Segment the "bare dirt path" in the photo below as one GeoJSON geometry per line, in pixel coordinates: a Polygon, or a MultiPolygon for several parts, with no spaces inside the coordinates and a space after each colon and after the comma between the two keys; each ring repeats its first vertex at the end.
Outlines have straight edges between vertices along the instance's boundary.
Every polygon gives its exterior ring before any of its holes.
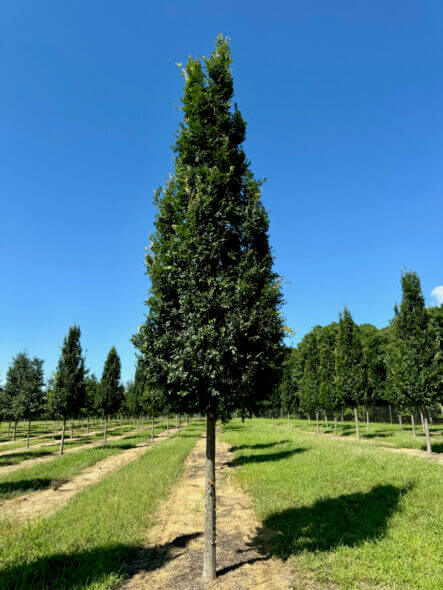
{"type": "Polygon", "coordinates": [[[430,455],[426,452],[418,449],[404,448],[399,448],[387,446],[394,443],[381,443],[378,441],[361,438],[358,440],[355,438],[350,438],[339,436],[335,436],[334,434],[322,432],[318,433],[301,429],[294,426],[294,429],[301,433],[306,434],[329,437],[338,442],[347,443],[363,443],[368,444],[380,449],[400,454],[407,454],[407,455],[420,457],[435,462],[439,464],[443,464],[443,456],[438,453],[433,453],[430,455]]]}
{"type": "MultiPolygon", "coordinates": [[[[15,465],[8,465],[0,467],[0,475],[12,473],[13,472],[26,467],[30,467],[43,462],[51,460],[55,460],[59,456],[56,451],[47,455],[34,458],[26,459],[15,465]]],[[[68,447],[64,449],[64,454],[71,454],[86,449],[90,449],[102,445],[104,442],[100,439],[98,441],[81,445],[75,446],[71,448],[68,447]]],[[[143,430],[148,430],[152,427],[148,425],[141,429],[135,429],[118,436],[108,437],[107,442],[114,442],[120,440],[143,430]]]]}
{"type": "MultiPolygon", "coordinates": [[[[146,589],[159,590],[201,590],[205,587],[201,581],[203,542],[205,438],[199,440],[186,462],[184,474],[174,488],[171,495],[160,508],[158,515],[158,524],[149,531],[145,548],[138,561],[128,566],[128,571],[132,578],[123,585],[124,590],[146,589]]],[[[293,587],[293,576],[282,561],[269,557],[266,548],[269,533],[262,530],[253,513],[251,500],[234,482],[231,476],[235,468],[231,466],[234,456],[229,451],[229,444],[217,441],[217,566],[218,578],[209,588],[228,590],[284,590],[293,587]],[[259,546],[251,541],[261,539],[259,546]]]]}
{"type": "Polygon", "coordinates": [[[139,443],[132,448],[106,458],[87,468],[62,485],[47,489],[35,491],[7,501],[0,506],[0,519],[13,517],[14,521],[18,519],[23,520],[28,520],[48,515],[63,506],[75,495],[85,488],[96,483],[112,472],[133,461],[146,452],[147,448],[163,440],[175,432],[176,428],[170,428],[169,434],[166,430],[156,436],[153,442],[149,440],[139,443]]]}
{"type": "MultiPolygon", "coordinates": [[[[30,446],[27,450],[26,446],[18,447],[10,450],[6,449],[7,450],[0,451],[0,457],[3,456],[17,454],[36,449],[42,448],[48,446],[53,446],[61,443],[59,438],[54,441],[48,441],[41,443],[34,444],[30,444],[30,446]]],[[[65,442],[76,441],[80,441],[85,438],[99,434],[103,434],[103,429],[98,430],[92,430],[88,433],[79,434],[71,438],[67,429],[66,431],[65,438],[65,442]]],[[[123,428],[123,426],[115,426],[107,429],[108,433],[118,429],[123,428]]],[[[39,438],[50,437],[52,434],[46,434],[38,437],[34,437],[31,441],[39,438]]],[[[11,440],[7,443],[0,443],[3,444],[10,444],[11,440]]],[[[61,431],[57,431],[57,435],[59,435],[61,431]]],[[[25,443],[25,439],[23,442],[25,443]]]]}

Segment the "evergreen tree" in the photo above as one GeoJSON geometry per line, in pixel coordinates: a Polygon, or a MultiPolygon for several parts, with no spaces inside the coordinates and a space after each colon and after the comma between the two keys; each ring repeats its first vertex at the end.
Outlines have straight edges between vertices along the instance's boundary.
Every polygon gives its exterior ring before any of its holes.
{"type": "Polygon", "coordinates": [[[391,323],[390,336],[387,352],[388,379],[389,395],[398,406],[412,411],[419,408],[423,411],[427,450],[431,452],[431,443],[429,429],[429,418],[428,409],[436,403],[439,392],[438,370],[436,372],[436,356],[435,333],[427,311],[421,289],[420,280],[416,272],[404,272],[401,277],[402,291],[402,300],[400,306],[395,306],[394,310],[395,314],[391,323]]]}
{"type": "Polygon", "coordinates": [[[98,389],[98,400],[97,407],[102,414],[105,422],[104,429],[104,443],[106,443],[107,435],[107,424],[109,416],[114,414],[120,409],[123,398],[123,389],[120,383],[121,369],[121,361],[114,346],[109,351],[104,367],[100,386],[98,389]]]}
{"type": "Polygon", "coordinates": [[[372,407],[383,402],[385,398],[386,374],[386,357],[387,335],[386,329],[380,330],[370,324],[363,324],[359,326],[363,353],[363,364],[367,374],[366,385],[362,400],[366,413],[367,428],[369,431],[369,417],[368,408],[372,407]]]}
{"type": "Polygon", "coordinates": [[[343,401],[341,397],[336,394],[335,385],[335,351],[337,335],[337,324],[334,322],[321,328],[318,332],[317,340],[318,342],[319,366],[319,404],[325,412],[332,411],[334,419],[334,432],[337,433],[337,412],[343,409],[343,401]]]}
{"type": "Polygon", "coordinates": [[[359,438],[358,406],[361,402],[366,388],[366,373],[363,362],[363,351],[358,327],[354,322],[348,309],[345,307],[343,314],[339,315],[336,350],[335,365],[335,386],[339,395],[341,395],[347,404],[354,408],[354,412],[356,427],[356,436],[358,440],[359,438]]]}
{"type": "Polygon", "coordinates": [[[316,422],[317,432],[319,432],[319,413],[322,408],[320,398],[320,360],[318,342],[318,333],[321,326],[317,326],[303,338],[301,348],[303,356],[303,372],[301,377],[300,398],[300,407],[308,416],[314,413],[316,417],[316,422]]]}
{"type": "Polygon", "coordinates": [[[82,413],[87,419],[86,433],[89,434],[89,422],[90,418],[97,410],[97,405],[99,404],[100,396],[100,384],[95,374],[92,373],[85,376],[85,395],[82,413]]]}
{"type": "Polygon", "coordinates": [[[84,359],[80,340],[81,332],[79,327],[75,325],[69,328],[68,336],[64,338],[61,354],[55,375],[55,383],[51,398],[52,411],[56,416],[60,416],[63,422],[62,429],[62,434],[60,444],[60,454],[63,454],[66,419],[75,417],[80,411],[84,403],[85,389],[85,376],[84,359]]]}
{"type": "Polygon", "coordinates": [[[14,439],[15,441],[16,427],[19,418],[27,419],[28,425],[26,443],[26,447],[29,448],[30,428],[30,419],[43,410],[43,401],[44,397],[43,392],[44,379],[43,374],[43,361],[37,358],[31,359],[27,353],[23,352],[14,357],[11,365],[8,369],[5,388],[5,398],[9,404],[9,411],[15,422],[14,431],[14,439]]]}
{"type": "Polygon", "coordinates": [[[283,330],[279,308],[282,301],[279,281],[272,268],[273,262],[268,239],[268,217],[260,199],[260,182],[254,179],[243,149],[246,125],[236,105],[232,107],[233,87],[229,42],[220,36],[209,58],[189,59],[183,71],[185,85],[182,107],[184,117],[175,144],[175,172],[165,186],[156,192],[155,201],[158,211],[150,248],[145,260],[152,287],[148,300],[149,312],[145,323],[133,340],[144,356],[149,388],[168,396],[174,408],[188,413],[203,412],[207,415],[207,463],[205,493],[206,514],[203,577],[207,582],[215,578],[215,424],[217,417],[226,418],[236,409],[251,409],[254,399],[263,399],[270,389],[275,376],[273,363],[279,353],[283,330]]]}

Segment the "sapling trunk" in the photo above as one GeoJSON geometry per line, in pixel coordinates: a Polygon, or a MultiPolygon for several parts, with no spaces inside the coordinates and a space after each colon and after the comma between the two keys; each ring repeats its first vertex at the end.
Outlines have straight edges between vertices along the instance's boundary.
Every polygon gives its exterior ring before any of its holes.
{"type": "Polygon", "coordinates": [[[316,412],[316,425],[317,433],[319,433],[319,414],[320,413],[316,412]]]}
{"type": "Polygon", "coordinates": [[[427,408],[423,408],[424,427],[425,431],[426,441],[426,447],[428,454],[431,454],[432,452],[431,440],[430,436],[429,425],[429,417],[427,408]]]}
{"type": "Polygon", "coordinates": [[[412,430],[412,434],[414,438],[416,437],[415,428],[415,422],[414,415],[415,414],[411,413],[411,420],[412,430]]]}
{"type": "Polygon", "coordinates": [[[338,414],[334,413],[334,433],[336,437],[337,435],[337,415],[338,414]]]}
{"type": "Polygon", "coordinates": [[[389,409],[390,421],[391,425],[393,423],[392,414],[392,409],[390,403],[389,405],[389,409]]]}
{"type": "Polygon", "coordinates": [[[71,426],[70,431],[70,437],[72,440],[73,436],[74,426],[74,422],[72,419],[71,423],[70,428],[71,426]]]}
{"type": "Polygon", "coordinates": [[[206,451],[205,493],[205,531],[204,552],[203,575],[203,581],[209,583],[216,579],[216,498],[215,475],[215,427],[216,421],[215,412],[211,409],[207,414],[206,451]]]}
{"type": "Polygon", "coordinates": [[[66,419],[64,418],[63,417],[62,431],[61,435],[60,444],[59,454],[62,455],[63,455],[64,444],[65,432],[66,419]]]}
{"type": "Polygon", "coordinates": [[[169,413],[168,411],[167,418],[167,432],[169,435],[169,413]]]}
{"type": "Polygon", "coordinates": [[[328,420],[326,411],[324,409],[324,413],[325,425],[327,429],[328,427],[328,420]]]}
{"type": "Polygon", "coordinates": [[[341,413],[341,421],[343,424],[344,420],[344,412],[342,408],[341,413]]]}
{"type": "Polygon", "coordinates": [[[354,409],[354,413],[356,428],[356,437],[358,441],[360,437],[359,434],[359,424],[358,411],[356,406],[354,409]]]}
{"type": "Polygon", "coordinates": [[[151,441],[155,440],[154,439],[154,417],[152,414],[151,429],[151,441]]]}
{"type": "Polygon", "coordinates": [[[367,408],[366,410],[366,427],[368,433],[369,431],[369,414],[367,408]]]}
{"type": "Polygon", "coordinates": [[[287,417],[288,421],[288,426],[290,423],[290,414],[288,413],[287,417]]]}
{"type": "Polygon", "coordinates": [[[26,444],[26,448],[29,448],[29,444],[30,434],[31,426],[30,419],[28,419],[28,426],[27,433],[26,444]]]}
{"type": "Polygon", "coordinates": [[[54,442],[55,438],[55,433],[56,427],[55,429],[55,424],[54,422],[52,433],[52,442],[54,442]]]}
{"type": "Polygon", "coordinates": [[[404,430],[403,429],[402,417],[400,413],[399,413],[398,417],[398,421],[400,428],[400,430],[404,430]]]}
{"type": "Polygon", "coordinates": [[[87,417],[86,428],[86,433],[88,436],[89,432],[89,416],[87,417]]]}
{"type": "Polygon", "coordinates": [[[424,420],[423,412],[421,409],[420,412],[421,424],[423,433],[425,433],[424,420]]]}
{"type": "Polygon", "coordinates": [[[11,421],[9,421],[8,424],[8,436],[10,435],[11,421]]]}
{"type": "Polygon", "coordinates": [[[308,414],[308,424],[310,427],[311,421],[310,414],[308,414]]]}
{"type": "Polygon", "coordinates": [[[176,413],[176,429],[178,429],[178,416],[176,413]]]}
{"type": "Polygon", "coordinates": [[[108,417],[106,414],[104,422],[104,444],[106,444],[107,440],[107,427],[108,417]]]}
{"type": "Polygon", "coordinates": [[[13,437],[13,441],[17,440],[16,439],[17,427],[18,422],[16,419],[14,423],[13,437]]]}

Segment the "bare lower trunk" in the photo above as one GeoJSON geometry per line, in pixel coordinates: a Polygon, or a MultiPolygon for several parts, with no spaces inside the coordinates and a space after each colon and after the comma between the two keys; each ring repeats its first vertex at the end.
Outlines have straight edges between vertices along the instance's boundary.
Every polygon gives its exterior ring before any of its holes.
{"type": "Polygon", "coordinates": [[[86,431],[87,436],[89,433],[89,415],[87,418],[86,431]]]}
{"type": "Polygon", "coordinates": [[[341,422],[344,422],[344,413],[342,408],[341,413],[341,422]]]}
{"type": "Polygon", "coordinates": [[[398,418],[398,422],[401,430],[403,430],[402,416],[399,413],[398,418]]]}
{"type": "Polygon", "coordinates": [[[412,430],[412,434],[414,438],[416,437],[415,428],[415,422],[414,415],[415,414],[411,413],[411,420],[412,430]]]}
{"type": "Polygon", "coordinates": [[[328,420],[327,416],[326,411],[324,411],[324,415],[326,428],[328,428],[328,420]]]}
{"type": "Polygon", "coordinates": [[[337,436],[337,415],[338,414],[334,413],[334,435],[337,436]]]}
{"type": "Polygon", "coordinates": [[[425,431],[426,441],[426,449],[429,454],[433,453],[432,452],[431,441],[429,427],[429,417],[427,408],[423,408],[424,427],[425,431]]]}
{"type": "Polygon", "coordinates": [[[11,421],[9,421],[8,424],[8,436],[10,435],[11,421]]]}
{"type": "Polygon", "coordinates": [[[31,424],[29,418],[28,420],[28,426],[27,433],[26,444],[26,448],[29,448],[29,442],[30,436],[31,424]]]}
{"type": "Polygon", "coordinates": [[[167,415],[167,433],[169,433],[169,412],[167,415]]]}
{"type": "Polygon", "coordinates": [[[290,415],[288,412],[287,418],[288,422],[288,426],[290,423],[290,415]]]}
{"type": "Polygon", "coordinates": [[[368,433],[369,431],[369,414],[367,409],[366,411],[366,427],[368,433]]]}
{"type": "Polygon", "coordinates": [[[178,430],[178,416],[176,413],[176,427],[178,430]]]}
{"type": "Polygon", "coordinates": [[[105,418],[104,431],[104,436],[103,441],[105,445],[107,441],[107,429],[108,417],[106,414],[105,418]]]}
{"type": "Polygon", "coordinates": [[[422,429],[423,433],[425,432],[424,421],[423,411],[421,409],[420,411],[420,416],[422,429]]]}
{"type": "Polygon", "coordinates": [[[14,423],[13,437],[13,441],[17,440],[16,439],[17,427],[17,421],[18,423],[17,419],[14,423]]]}
{"type": "Polygon", "coordinates": [[[311,421],[310,414],[308,414],[308,424],[310,427],[311,421]]]}
{"type": "Polygon", "coordinates": [[[356,407],[354,409],[354,413],[356,428],[356,437],[358,441],[360,437],[359,434],[359,426],[358,411],[356,407]]]}
{"type": "Polygon", "coordinates": [[[55,438],[55,432],[56,428],[55,427],[55,422],[53,426],[52,437],[52,442],[54,442],[55,438]]]}
{"type": "Polygon", "coordinates": [[[393,423],[392,416],[392,409],[390,403],[389,405],[389,409],[390,421],[391,425],[393,423]]]}
{"type": "Polygon", "coordinates": [[[205,493],[205,534],[204,551],[203,578],[204,582],[212,582],[216,577],[216,499],[215,476],[215,425],[216,421],[215,412],[211,409],[207,414],[206,453],[205,493]]]}
{"type": "Polygon", "coordinates": [[[155,440],[154,439],[154,416],[152,416],[151,427],[151,441],[155,440]]]}
{"type": "Polygon", "coordinates": [[[320,413],[316,412],[316,425],[317,433],[319,433],[319,414],[320,413]]]}
{"type": "Polygon", "coordinates": [[[66,419],[64,418],[63,417],[62,431],[61,435],[60,444],[59,454],[62,455],[63,455],[64,444],[65,432],[66,419]]]}
{"type": "Polygon", "coordinates": [[[273,425],[274,422],[274,417],[272,414],[271,419],[273,425]]]}
{"type": "Polygon", "coordinates": [[[74,421],[71,421],[70,436],[71,440],[73,437],[74,425],[74,421]]]}

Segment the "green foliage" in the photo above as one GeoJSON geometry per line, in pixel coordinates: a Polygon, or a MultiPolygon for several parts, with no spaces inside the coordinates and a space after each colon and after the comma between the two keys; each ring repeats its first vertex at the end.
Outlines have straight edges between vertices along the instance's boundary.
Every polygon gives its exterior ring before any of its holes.
{"type": "Polygon", "coordinates": [[[109,351],[104,367],[100,385],[97,389],[97,402],[96,407],[103,415],[108,416],[115,414],[120,409],[123,398],[123,388],[120,383],[121,369],[121,361],[114,346],[109,351]]]}
{"type": "Polygon", "coordinates": [[[273,261],[268,239],[269,219],[260,199],[260,182],[254,178],[242,147],[246,125],[236,105],[232,106],[233,86],[230,49],[227,41],[219,35],[215,49],[208,58],[189,59],[184,70],[185,86],[182,102],[183,118],[174,148],[176,154],[174,175],[156,192],[155,201],[158,209],[154,232],[146,259],[147,272],[152,283],[147,303],[149,311],[146,321],[132,341],[142,353],[146,369],[147,384],[150,391],[166,395],[174,408],[184,411],[217,411],[223,418],[236,408],[250,409],[270,391],[275,377],[275,363],[280,353],[283,325],[279,312],[282,301],[279,279],[272,269],[273,261]]]}
{"type": "Polygon", "coordinates": [[[85,375],[84,362],[80,340],[81,332],[79,327],[75,325],[69,329],[68,336],[64,338],[61,354],[55,376],[55,383],[51,398],[51,403],[53,414],[64,418],[76,416],[80,411],[84,403],[85,391],[85,383],[84,379],[85,375]]]}
{"type": "Polygon", "coordinates": [[[365,368],[363,362],[363,352],[360,335],[358,327],[354,322],[348,309],[346,307],[341,315],[339,315],[335,362],[335,377],[336,397],[337,403],[343,401],[342,406],[347,405],[356,407],[362,401],[367,385],[367,378],[365,368]]]}
{"type": "Polygon", "coordinates": [[[6,383],[2,397],[3,412],[5,416],[18,420],[20,418],[29,419],[35,416],[42,411],[44,403],[43,384],[44,386],[43,369],[43,360],[36,358],[31,359],[27,353],[23,352],[16,355],[13,359],[6,376],[6,383]]]}
{"type": "Polygon", "coordinates": [[[395,315],[391,323],[387,351],[387,372],[389,400],[399,407],[406,409],[431,406],[437,400],[439,380],[436,368],[436,360],[435,333],[429,320],[429,315],[426,310],[419,278],[416,272],[404,272],[401,277],[402,291],[402,300],[400,306],[395,305],[395,315]]]}
{"type": "Polygon", "coordinates": [[[388,338],[388,329],[379,330],[374,326],[370,324],[361,324],[359,328],[362,343],[363,355],[363,364],[367,373],[367,378],[366,387],[362,399],[362,404],[366,407],[383,404],[386,392],[386,350],[388,338]]]}
{"type": "Polygon", "coordinates": [[[321,409],[320,390],[320,359],[318,343],[318,333],[321,326],[317,326],[303,338],[301,349],[303,360],[303,371],[301,375],[300,400],[300,406],[303,411],[309,414],[313,412],[317,412],[321,409]]]}
{"type": "Polygon", "coordinates": [[[97,409],[97,405],[100,400],[100,384],[98,380],[94,373],[85,376],[85,395],[84,402],[82,410],[82,414],[88,416],[94,413],[97,409]]]}

